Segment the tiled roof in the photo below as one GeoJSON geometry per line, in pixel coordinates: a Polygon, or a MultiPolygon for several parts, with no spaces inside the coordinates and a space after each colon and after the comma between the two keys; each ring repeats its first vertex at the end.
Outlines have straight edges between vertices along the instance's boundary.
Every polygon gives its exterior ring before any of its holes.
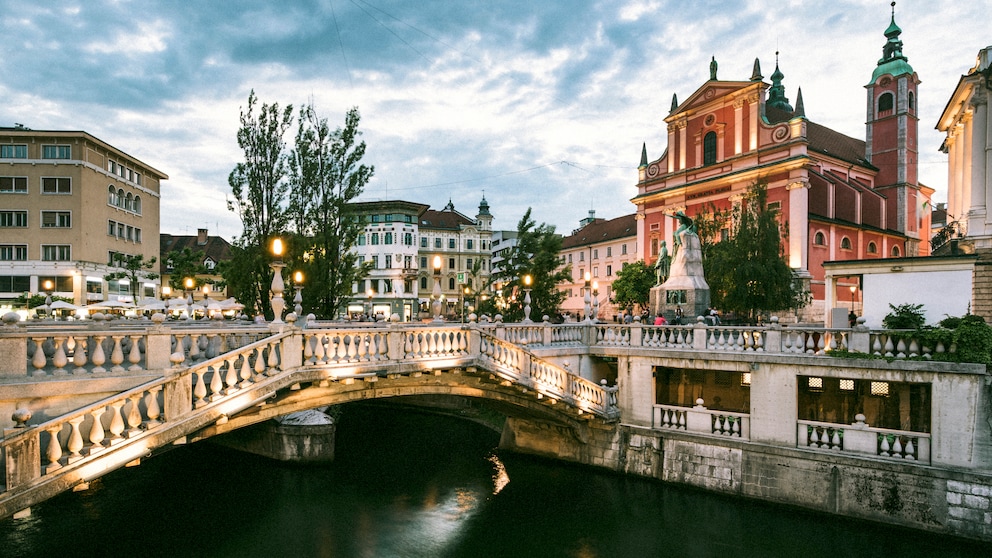
{"type": "Polygon", "coordinates": [[[476,222],[456,211],[440,211],[427,209],[420,218],[420,226],[436,229],[444,229],[457,230],[464,226],[475,226],[476,222]]]}
{"type": "Polygon", "coordinates": [[[635,214],[629,214],[609,220],[597,219],[563,239],[562,249],[566,249],[581,246],[601,243],[628,237],[636,237],[636,225],[635,214]]]}
{"type": "Polygon", "coordinates": [[[198,235],[174,235],[164,233],[160,235],[160,253],[161,257],[160,266],[164,270],[168,253],[174,251],[180,251],[188,247],[193,252],[203,251],[205,259],[209,258],[215,262],[228,261],[231,256],[231,246],[223,237],[215,236],[207,236],[205,245],[198,244],[198,235]]]}
{"type": "MultiPolygon", "coordinates": [[[[837,158],[841,160],[871,169],[875,168],[865,159],[866,147],[865,141],[850,137],[807,119],[807,135],[810,150],[837,158]]],[[[786,122],[794,117],[793,113],[769,107],[765,108],[766,118],[769,123],[775,123],[786,122]]]]}

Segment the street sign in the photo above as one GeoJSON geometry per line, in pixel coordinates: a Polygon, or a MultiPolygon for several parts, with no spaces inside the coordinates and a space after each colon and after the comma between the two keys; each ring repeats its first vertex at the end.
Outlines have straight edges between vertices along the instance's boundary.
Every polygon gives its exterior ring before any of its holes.
{"type": "Polygon", "coordinates": [[[462,272],[457,274],[457,279],[458,283],[463,284],[465,283],[465,273],[462,272]]]}

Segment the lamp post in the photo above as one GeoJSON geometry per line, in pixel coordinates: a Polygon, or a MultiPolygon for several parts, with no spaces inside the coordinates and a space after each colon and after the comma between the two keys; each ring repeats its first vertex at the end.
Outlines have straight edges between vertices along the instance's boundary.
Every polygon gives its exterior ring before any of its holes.
{"type": "Polygon", "coordinates": [[[54,285],[52,281],[47,278],[43,283],[43,287],[45,291],[46,297],[45,299],[46,317],[51,318],[52,290],[53,292],[54,285]]]}
{"type": "Polygon", "coordinates": [[[294,302],[294,311],[299,319],[303,311],[302,304],[302,297],[301,292],[303,288],[304,275],[303,275],[302,271],[296,271],[294,275],[294,287],[295,291],[294,302]]]}
{"type": "Polygon", "coordinates": [[[192,290],[194,289],[195,283],[193,278],[188,277],[184,279],[184,298],[186,298],[186,305],[191,306],[193,302],[192,297],[192,290]]]}
{"type": "Polygon", "coordinates": [[[598,281],[592,281],[592,321],[598,321],[598,312],[599,306],[598,293],[599,295],[598,286],[598,281]]]}
{"type": "Polygon", "coordinates": [[[435,255],[433,259],[434,279],[434,285],[432,293],[432,309],[434,316],[434,321],[438,322],[442,321],[441,314],[441,309],[442,305],[441,298],[442,294],[441,289],[441,270],[442,260],[439,255],[435,255]]]}
{"type": "Polygon", "coordinates": [[[271,305],[273,312],[273,317],[272,324],[283,324],[282,313],[285,308],[285,302],[282,295],[284,291],[284,282],[282,276],[282,270],[285,266],[282,260],[283,249],[283,244],[280,238],[276,238],[272,241],[271,250],[275,259],[269,264],[273,272],[273,277],[271,285],[271,290],[272,294],[271,305]]]}
{"type": "Polygon", "coordinates": [[[466,312],[468,304],[468,299],[471,294],[471,288],[466,285],[463,288],[462,302],[461,303],[462,309],[461,322],[465,324],[466,312]]]}
{"type": "Polygon", "coordinates": [[[585,287],[584,302],[584,321],[589,321],[591,312],[591,298],[590,287],[591,275],[587,270],[584,274],[584,283],[585,287]]]}
{"type": "Polygon", "coordinates": [[[162,286],[160,290],[164,304],[165,308],[165,314],[168,318],[169,314],[169,307],[172,290],[170,286],[167,284],[162,286]]]}
{"type": "Polygon", "coordinates": [[[531,301],[531,290],[532,279],[531,275],[528,274],[523,276],[524,292],[525,293],[524,300],[524,318],[523,323],[532,323],[530,316],[531,309],[530,305],[531,301]]]}

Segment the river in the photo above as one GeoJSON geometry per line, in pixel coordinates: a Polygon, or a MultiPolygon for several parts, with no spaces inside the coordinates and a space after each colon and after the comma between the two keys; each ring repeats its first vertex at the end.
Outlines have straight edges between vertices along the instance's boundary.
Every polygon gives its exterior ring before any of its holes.
{"type": "Polygon", "coordinates": [[[318,466],[287,465],[206,443],[183,446],[146,460],[140,466],[112,472],[85,491],[64,494],[33,508],[30,518],[0,521],[0,556],[12,558],[118,556],[149,557],[361,557],[366,558],[501,557],[638,558],[649,557],[949,557],[992,556],[992,545],[988,545],[735,498],[495,450],[499,435],[477,424],[457,419],[383,407],[348,406],[340,418],[335,463],[318,466]]]}

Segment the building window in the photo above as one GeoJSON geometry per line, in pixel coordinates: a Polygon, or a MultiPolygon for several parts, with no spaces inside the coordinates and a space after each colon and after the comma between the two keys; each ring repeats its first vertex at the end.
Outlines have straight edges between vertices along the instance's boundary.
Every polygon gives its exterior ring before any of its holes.
{"type": "Polygon", "coordinates": [[[364,233],[360,233],[358,237],[357,242],[359,246],[363,246],[366,245],[366,236],[364,233]]]}
{"type": "Polygon", "coordinates": [[[911,90],[908,94],[908,109],[911,111],[915,110],[915,98],[914,94],[911,90]]]}
{"type": "Polygon", "coordinates": [[[140,215],[142,213],[141,200],[140,196],[135,196],[133,200],[133,204],[132,211],[135,213],[140,215]]]}
{"type": "Polygon", "coordinates": [[[42,145],[42,159],[71,159],[71,146],[67,145],[42,145]]]}
{"type": "Polygon", "coordinates": [[[891,255],[894,257],[900,257],[900,250],[898,245],[894,245],[891,250],[891,255]]]}
{"type": "Polygon", "coordinates": [[[892,111],[894,104],[894,96],[889,92],[885,92],[879,97],[878,104],[878,112],[881,116],[883,112],[892,111]]]}
{"type": "Polygon", "coordinates": [[[455,278],[449,278],[448,285],[448,289],[453,291],[456,287],[455,282],[455,278]]]}
{"type": "Polygon", "coordinates": [[[384,234],[384,244],[389,245],[393,244],[393,237],[392,232],[387,232],[385,233],[384,234]]]}
{"type": "Polygon", "coordinates": [[[612,247],[607,247],[606,250],[606,257],[612,257],[612,247]]]}
{"type": "Polygon", "coordinates": [[[15,210],[13,211],[0,211],[0,227],[5,228],[23,228],[28,226],[28,211],[21,211],[15,210]]]}
{"type": "Polygon", "coordinates": [[[423,269],[427,269],[428,267],[427,261],[427,257],[425,256],[421,256],[420,259],[420,268],[423,269]]]}
{"type": "Polygon", "coordinates": [[[16,158],[27,159],[27,145],[20,144],[18,145],[0,145],[0,158],[16,158]]]}
{"type": "Polygon", "coordinates": [[[852,248],[851,240],[847,237],[846,236],[841,239],[840,248],[843,250],[851,250],[852,248]]]}
{"type": "Polygon", "coordinates": [[[377,233],[372,233],[371,236],[371,245],[378,245],[379,243],[379,234],[377,233]]]}
{"type": "Polygon", "coordinates": [[[0,292],[11,293],[23,293],[28,291],[30,287],[30,276],[0,276],[0,292]]]}
{"type": "Polygon", "coordinates": [[[868,243],[867,248],[867,253],[872,254],[877,254],[877,251],[878,252],[876,243],[872,241],[868,243]]]}
{"type": "Polygon", "coordinates": [[[41,211],[41,224],[42,228],[71,228],[71,212],[67,211],[41,211]]]}
{"type": "Polygon", "coordinates": [[[717,157],[717,134],[711,130],[710,132],[706,133],[703,140],[703,164],[706,165],[715,164],[717,157]]]}
{"type": "Polygon", "coordinates": [[[421,277],[420,280],[420,289],[425,290],[427,289],[427,277],[421,277]]]}
{"type": "Polygon", "coordinates": [[[611,265],[607,265],[606,268],[606,275],[607,277],[611,277],[612,275],[612,267],[611,265]]]}
{"type": "Polygon", "coordinates": [[[378,255],[374,255],[371,257],[372,267],[374,269],[379,269],[379,259],[378,255]]]}
{"type": "Polygon", "coordinates": [[[466,269],[471,270],[473,267],[473,259],[471,258],[467,258],[466,263],[466,269]]]}
{"type": "Polygon", "coordinates": [[[455,268],[455,258],[449,258],[448,261],[448,268],[452,270],[456,269],[455,268]]]}
{"type": "Polygon", "coordinates": [[[0,261],[27,261],[27,245],[0,245],[0,261]]]}
{"type": "Polygon", "coordinates": [[[473,239],[467,239],[466,242],[466,249],[468,250],[472,250],[473,248],[473,239]]]}
{"type": "Polygon", "coordinates": [[[103,290],[102,282],[98,280],[94,280],[87,278],[86,283],[86,292],[89,294],[102,294],[103,290]]]}
{"type": "Polygon", "coordinates": [[[592,268],[592,277],[599,277],[598,268],[598,266],[592,268]]]}
{"type": "Polygon", "coordinates": [[[435,238],[434,246],[438,249],[442,248],[442,240],[439,236],[438,238],[435,238]]]}
{"type": "Polygon", "coordinates": [[[428,246],[428,238],[425,236],[421,236],[420,241],[420,247],[423,248],[427,248],[428,246]]]}
{"type": "Polygon", "coordinates": [[[584,252],[579,252],[579,260],[580,262],[584,262],[584,252]]]}
{"type": "Polygon", "coordinates": [[[593,249],[592,255],[592,259],[598,259],[598,249],[593,249]]]}
{"type": "Polygon", "coordinates": [[[406,232],[408,233],[404,233],[404,245],[411,246],[413,246],[414,240],[413,242],[413,237],[412,233],[406,232]]]}
{"type": "Polygon", "coordinates": [[[456,247],[456,242],[454,238],[450,238],[448,241],[448,248],[451,249],[455,249],[456,247]]]}
{"type": "Polygon", "coordinates": [[[817,246],[824,246],[826,245],[824,232],[820,231],[817,231],[814,236],[813,244],[817,246]]]}
{"type": "Polygon", "coordinates": [[[71,261],[71,245],[42,245],[42,261],[71,261]]]}
{"type": "Polygon", "coordinates": [[[42,194],[71,194],[71,178],[50,178],[42,178],[42,194]]]}
{"type": "Polygon", "coordinates": [[[567,259],[567,261],[570,265],[572,262],[573,257],[572,254],[568,254],[567,259]]]}
{"type": "Polygon", "coordinates": [[[27,177],[0,177],[0,193],[27,193],[27,177]]]}
{"type": "Polygon", "coordinates": [[[391,269],[392,267],[392,256],[391,254],[387,254],[386,256],[385,254],[385,269],[391,269]]]}
{"type": "Polygon", "coordinates": [[[628,245],[625,244],[621,245],[621,255],[627,255],[627,246],[628,245]]]}

